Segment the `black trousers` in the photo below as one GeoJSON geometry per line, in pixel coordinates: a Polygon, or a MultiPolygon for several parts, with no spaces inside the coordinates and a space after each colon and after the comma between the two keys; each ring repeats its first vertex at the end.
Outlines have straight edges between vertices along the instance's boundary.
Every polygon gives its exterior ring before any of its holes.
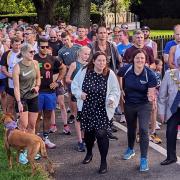
{"type": "Polygon", "coordinates": [[[167,137],[167,159],[171,160],[175,160],[177,158],[176,155],[176,144],[177,132],[177,128],[180,123],[180,108],[178,108],[177,112],[171,116],[169,120],[167,122],[166,139],[167,137]]]}
{"type": "Polygon", "coordinates": [[[133,105],[129,105],[125,104],[125,108],[124,110],[127,123],[127,128],[128,146],[131,149],[135,148],[134,147],[134,142],[135,144],[136,135],[137,121],[138,119],[139,126],[140,144],[141,158],[147,158],[147,154],[149,143],[149,123],[151,115],[152,107],[153,106],[149,103],[145,103],[147,104],[143,104],[137,105],[139,104],[133,105]]]}
{"type": "Polygon", "coordinates": [[[101,164],[106,163],[106,159],[109,147],[109,139],[107,135],[107,130],[100,129],[100,130],[89,131],[85,131],[85,132],[84,136],[87,150],[87,155],[92,155],[92,150],[95,140],[96,138],[97,140],[97,142],[99,150],[101,157],[101,164]]]}

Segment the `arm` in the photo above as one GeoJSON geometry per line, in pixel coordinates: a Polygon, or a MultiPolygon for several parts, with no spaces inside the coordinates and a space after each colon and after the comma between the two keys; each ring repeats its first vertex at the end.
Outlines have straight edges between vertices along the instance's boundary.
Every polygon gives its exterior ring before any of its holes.
{"type": "Polygon", "coordinates": [[[76,62],[75,62],[71,63],[71,65],[69,67],[69,69],[66,76],[66,82],[70,84],[72,82],[71,77],[76,68],[76,62]]]}
{"type": "Polygon", "coordinates": [[[153,45],[152,49],[153,49],[154,58],[156,59],[158,55],[157,50],[157,43],[153,41],[153,45]]]}
{"type": "Polygon", "coordinates": [[[40,84],[41,84],[40,71],[38,63],[36,60],[33,60],[34,66],[35,66],[36,74],[36,83],[34,88],[33,88],[37,94],[39,92],[40,84]]]}
{"type": "Polygon", "coordinates": [[[1,69],[2,73],[4,73],[8,78],[12,78],[12,74],[7,71],[7,67],[6,66],[2,66],[1,69]]]}
{"type": "Polygon", "coordinates": [[[14,67],[13,71],[13,75],[14,89],[14,93],[16,100],[18,104],[18,108],[20,113],[23,112],[23,106],[21,102],[20,92],[19,83],[19,77],[20,71],[19,66],[17,63],[14,67]]]}
{"type": "Polygon", "coordinates": [[[169,57],[168,60],[170,68],[173,69],[175,68],[174,62],[174,58],[176,47],[177,46],[173,46],[173,48],[172,46],[169,53],[169,57]]]}

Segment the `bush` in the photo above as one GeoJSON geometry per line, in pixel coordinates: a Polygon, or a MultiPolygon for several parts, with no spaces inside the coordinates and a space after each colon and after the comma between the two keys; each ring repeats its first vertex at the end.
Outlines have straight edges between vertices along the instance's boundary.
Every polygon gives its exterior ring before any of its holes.
{"type": "Polygon", "coordinates": [[[141,25],[148,25],[152,29],[156,30],[160,29],[165,30],[169,29],[173,29],[174,25],[178,24],[180,23],[180,19],[168,18],[157,18],[159,19],[155,18],[157,19],[143,19],[141,25]]]}

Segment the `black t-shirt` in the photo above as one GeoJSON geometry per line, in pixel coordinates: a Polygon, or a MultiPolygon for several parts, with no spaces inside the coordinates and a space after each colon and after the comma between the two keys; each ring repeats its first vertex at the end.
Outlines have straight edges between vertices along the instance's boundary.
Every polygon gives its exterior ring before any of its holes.
{"type": "Polygon", "coordinates": [[[58,51],[63,47],[63,43],[60,41],[53,42],[49,41],[49,45],[52,49],[52,56],[58,56],[58,51]]]}
{"type": "Polygon", "coordinates": [[[62,63],[60,61],[53,57],[49,55],[48,55],[44,58],[40,57],[39,54],[36,54],[34,57],[34,59],[38,61],[40,70],[41,77],[41,81],[40,92],[47,92],[51,93],[55,91],[51,89],[50,90],[50,85],[53,81],[53,74],[58,73],[59,71],[59,67],[60,67],[62,63]]]}

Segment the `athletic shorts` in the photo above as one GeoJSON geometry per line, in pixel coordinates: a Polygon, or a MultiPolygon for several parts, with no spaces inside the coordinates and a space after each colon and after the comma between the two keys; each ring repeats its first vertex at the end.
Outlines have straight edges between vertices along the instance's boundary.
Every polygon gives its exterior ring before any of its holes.
{"type": "Polygon", "coordinates": [[[56,88],[56,96],[63,95],[65,94],[65,91],[63,86],[56,88]]]}
{"type": "Polygon", "coordinates": [[[7,94],[13,97],[15,97],[14,94],[14,88],[9,88],[8,86],[5,90],[7,94]]]}
{"type": "MultiPolygon", "coordinates": [[[[23,104],[23,112],[27,112],[25,111],[32,112],[39,112],[38,103],[38,96],[35,97],[31,99],[21,99],[21,103],[23,104]]],[[[19,112],[18,107],[17,101],[15,107],[16,109],[17,114],[19,112]]]]}
{"type": "Polygon", "coordinates": [[[5,90],[7,82],[7,78],[3,78],[5,79],[0,79],[0,92],[6,91],[5,90]]]}
{"type": "Polygon", "coordinates": [[[44,93],[39,93],[38,100],[39,111],[46,110],[55,110],[56,108],[56,93],[50,93],[42,92],[44,93]]]}

